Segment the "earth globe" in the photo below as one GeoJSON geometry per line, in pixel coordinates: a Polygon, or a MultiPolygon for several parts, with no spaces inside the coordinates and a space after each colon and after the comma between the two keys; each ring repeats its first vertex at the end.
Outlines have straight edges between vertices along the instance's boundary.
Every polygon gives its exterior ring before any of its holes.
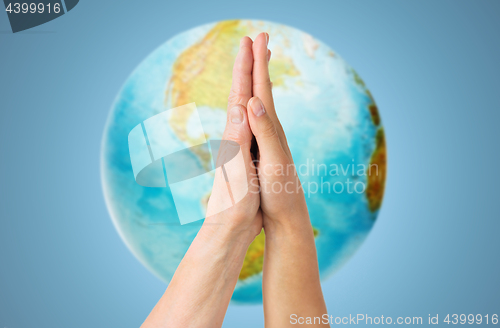
{"type": "MultiPolygon", "coordinates": [[[[180,225],[170,187],[161,188],[145,187],[136,183],[132,169],[127,136],[132,129],[145,120],[166,110],[194,102],[198,109],[206,139],[220,139],[225,126],[227,101],[231,83],[232,68],[241,37],[248,35],[252,38],[264,31],[270,34],[272,56],[269,66],[276,109],[286,135],[305,194],[315,237],[321,280],[337,271],[359,247],[373,226],[382,203],[386,173],[386,147],[384,131],[374,99],[358,74],[333,50],[310,35],[294,28],[275,23],[256,20],[227,20],[200,26],[177,35],[152,52],[129,76],[118,95],[109,115],[103,137],[101,160],[101,175],[105,199],[112,221],[126,245],[142,264],[168,284],[183,257],[200,228],[203,220],[180,225]]],[[[262,301],[262,274],[265,237],[264,230],[249,247],[231,300],[236,303],[258,303],[262,301]]],[[[189,115],[171,117],[164,127],[180,145],[186,143],[190,133],[189,115]]],[[[185,196],[195,200],[201,214],[210,195],[210,186],[200,186],[185,196]]],[[[199,165],[204,165],[205,158],[199,157],[199,165]]]]}

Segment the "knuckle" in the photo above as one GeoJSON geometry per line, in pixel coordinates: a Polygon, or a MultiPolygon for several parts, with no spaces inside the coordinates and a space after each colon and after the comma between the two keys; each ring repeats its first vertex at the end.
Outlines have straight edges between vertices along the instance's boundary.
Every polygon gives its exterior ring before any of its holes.
{"type": "Polygon", "coordinates": [[[223,140],[228,140],[237,142],[239,144],[241,143],[242,137],[241,133],[239,129],[231,129],[227,131],[226,132],[223,137],[223,140]]]}
{"type": "Polygon", "coordinates": [[[260,81],[254,81],[253,86],[255,87],[259,87],[272,88],[272,83],[269,77],[267,77],[260,81]]]}
{"type": "Polygon", "coordinates": [[[240,93],[236,92],[233,90],[232,89],[228,98],[228,108],[230,108],[237,104],[241,104],[243,101],[243,97],[240,93]]]}
{"type": "Polygon", "coordinates": [[[225,136],[225,140],[237,141],[239,137],[238,133],[230,132],[225,136]]]}

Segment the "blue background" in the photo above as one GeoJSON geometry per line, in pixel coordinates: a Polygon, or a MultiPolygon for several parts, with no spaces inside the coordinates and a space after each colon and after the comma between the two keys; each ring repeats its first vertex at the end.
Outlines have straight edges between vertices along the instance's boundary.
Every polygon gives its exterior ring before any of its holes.
{"type": "MultiPolygon", "coordinates": [[[[335,316],[363,313],[373,316],[422,316],[426,323],[428,314],[444,316],[448,313],[500,314],[500,193],[499,154],[500,128],[500,1],[300,1],[204,2],[140,1],[81,1],[71,12],[49,23],[12,35],[5,11],[0,16],[0,327],[139,327],[167,286],[151,274],[132,256],[114,229],[104,204],[100,180],[100,142],[108,112],[124,80],[146,55],[175,34],[201,24],[229,18],[262,19],[286,24],[310,33],[336,50],[364,79],[378,103],[387,135],[389,162],[385,201],[374,229],[355,256],[323,286],[329,312],[335,316]]],[[[263,325],[261,306],[229,306],[224,327],[258,327],[263,325]]]]}

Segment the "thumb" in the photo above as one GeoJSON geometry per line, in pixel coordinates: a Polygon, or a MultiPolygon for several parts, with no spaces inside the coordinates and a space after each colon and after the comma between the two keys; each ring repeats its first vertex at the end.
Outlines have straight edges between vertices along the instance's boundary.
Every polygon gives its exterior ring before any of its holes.
{"type": "Polygon", "coordinates": [[[249,190],[248,186],[252,171],[250,149],[251,143],[253,136],[249,127],[246,108],[239,104],[230,108],[228,112],[226,125],[220,145],[215,154],[213,153],[216,164],[216,170],[213,188],[207,207],[206,217],[210,217],[231,207],[237,203],[245,197],[249,190]]]}
{"type": "Polygon", "coordinates": [[[228,140],[236,142],[243,147],[250,147],[252,138],[252,133],[248,124],[247,111],[245,107],[238,104],[229,109],[228,112],[226,126],[225,130],[223,134],[223,140],[228,140]]]}
{"type": "Polygon", "coordinates": [[[220,145],[217,158],[217,170],[221,171],[215,177],[223,178],[228,185],[229,193],[234,204],[243,198],[248,193],[250,181],[255,175],[255,171],[252,165],[252,160],[250,150],[253,137],[249,124],[246,106],[238,104],[228,110],[226,126],[222,139],[224,140],[220,145]]]}
{"type": "Polygon", "coordinates": [[[285,154],[282,147],[276,127],[270,116],[268,114],[262,101],[258,97],[254,97],[249,100],[248,107],[249,108],[248,112],[250,127],[256,139],[259,150],[260,156],[272,161],[273,162],[281,162],[281,160],[285,154]]]}

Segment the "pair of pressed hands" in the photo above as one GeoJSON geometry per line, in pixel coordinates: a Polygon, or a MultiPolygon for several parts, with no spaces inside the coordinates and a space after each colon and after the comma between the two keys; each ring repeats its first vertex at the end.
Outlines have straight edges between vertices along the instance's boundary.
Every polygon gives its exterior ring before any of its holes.
{"type": "MultiPolygon", "coordinates": [[[[232,85],[228,101],[228,118],[222,139],[238,142],[246,167],[225,167],[231,177],[239,177],[247,181],[230,181],[232,187],[243,184],[248,187],[248,192],[241,200],[223,212],[207,217],[200,231],[184,257],[166,291],[144,323],[142,327],[221,327],[231,297],[243,264],[245,254],[250,244],[263,228],[266,235],[263,275],[263,296],[265,327],[286,327],[292,325],[291,317],[320,317],[327,313],[319,280],[318,265],[313,233],[304,196],[282,126],[279,121],[275,110],[268,68],[271,53],[268,49],[269,35],[261,32],[253,41],[248,37],[241,38],[239,51],[234,64],[232,85]],[[258,148],[257,159],[252,154],[254,136],[258,148]],[[280,192],[273,192],[275,185],[280,186],[280,192]]],[[[219,203],[227,192],[226,172],[218,167],[211,196],[208,205],[208,212],[219,203]]],[[[321,322],[317,322],[309,327],[321,326],[321,322]]]]}

